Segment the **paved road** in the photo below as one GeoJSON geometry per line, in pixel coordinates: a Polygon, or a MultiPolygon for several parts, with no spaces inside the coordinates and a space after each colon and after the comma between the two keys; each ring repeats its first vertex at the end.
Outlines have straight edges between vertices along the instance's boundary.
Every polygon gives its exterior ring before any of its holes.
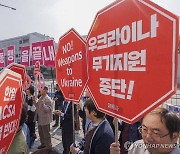
{"type": "MultiPolygon", "coordinates": [[[[52,142],[52,146],[56,148],[55,149],[60,152],[60,154],[64,153],[63,152],[62,140],[61,129],[59,129],[59,127],[54,128],[53,126],[52,128],[52,126],[54,123],[53,121],[51,124],[51,131],[52,142]]],[[[34,152],[34,151],[38,150],[37,148],[40,144],[39,135],[36,129],[36,133],[37,137],[31,149],[30,148],[30,153],[34,152]]],[[[77,142],[81,140],[83,137],[83,133],[80,129],[79,133],[75,132],[75,141],[77,141],[77,142]]]]}

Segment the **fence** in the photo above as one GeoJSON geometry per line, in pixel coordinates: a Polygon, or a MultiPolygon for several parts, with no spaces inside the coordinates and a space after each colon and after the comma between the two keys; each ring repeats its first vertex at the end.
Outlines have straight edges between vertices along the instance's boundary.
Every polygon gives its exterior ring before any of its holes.
{"type": "Polygon", "coordinates": [[[52,99],[54,96],[56,84],[56,81],[52,81],[52,78],[51,80],[47,80],[46,79],[45,84],[48,88],[48,94],[52,99]]]}
{"type": "MultiPolygon", "coordinates": [[[[176,93],[177,94],[175,94],[169,99],[164,103],[162,104],[162,108],[163,107],[180,115],[180,86],[179,88],[176,93]]],[[[56,81],[48,80],[46,80],[46,86],[48,86],[49,92],[48,96],[49,95],[52,99],[54,96],[56,81]]]]}
{"type": "Polygon", "coordinates": [[[163,102],[162,106],[169,110],[174,112],[175,113],[179,115],[180,118],[180,89],[178,89],[176,93],[177,94],[175,94],[168,100],[164,103],[163,102]]]}

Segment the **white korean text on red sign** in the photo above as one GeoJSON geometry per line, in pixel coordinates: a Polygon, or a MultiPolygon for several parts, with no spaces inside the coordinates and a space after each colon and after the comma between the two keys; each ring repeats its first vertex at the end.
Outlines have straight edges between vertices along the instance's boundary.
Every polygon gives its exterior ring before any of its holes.
{"type": "Polygon", "coordinates": [[[177,52],[178,30],[178,18],[173,14],[147,0],[142,1],[140,0],[118,0],[98,12],[93,23],[88,35],[87,40],[89,79],[88,86],[95,102],[98,108],[106,113],[121,119],[129,123],[133,123],[139,119],[145,114],[162,103],[172,95],[176,91],[177,63],[177,52]]]}
{"type": "Polygon", "coordinates": [[[1,154],[5,154],[7,153],[10,146],[16,133],[18,128],[19,128],[19,124],[22,106],[23,102],[22,89],[22,84],[21,75],[14,72],[8,69],[5,69],[1,72],[0,77],[0,95],[1,93],[0,102],[0,152],[1,154]]]}

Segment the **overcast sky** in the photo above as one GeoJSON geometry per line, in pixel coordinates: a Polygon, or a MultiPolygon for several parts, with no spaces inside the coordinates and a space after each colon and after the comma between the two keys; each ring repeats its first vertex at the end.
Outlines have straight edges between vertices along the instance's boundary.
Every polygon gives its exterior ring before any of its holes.
{"type": "MultiPolygon", "coordinates": [[[[0,4],[8,5],[17,9],[16,11],[0,6],[0,20],[1,18],[0,27],[0,40],[6,39],[18,36],[25,35],[29,33],[36,32],[48,35],[54,38],[57,43],[59,38],[59,37],[69,30],[72,26],[80,35],[87,35],[95,16],[98,11],[109,4],[115,0],[0,0],[0,4]]],[[[180,0],[151,0],[154,2],[172,12],[179,16],[180,16],[180,0]]]]}

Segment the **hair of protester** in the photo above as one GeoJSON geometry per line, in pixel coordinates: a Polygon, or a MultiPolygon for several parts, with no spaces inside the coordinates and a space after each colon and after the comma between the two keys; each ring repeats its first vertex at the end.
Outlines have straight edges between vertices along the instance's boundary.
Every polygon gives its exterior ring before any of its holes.
{"type": "Polygon", "coordinates": [[[48,91],[48,87],[46,86],[45,85],[43,89],[46,91],[48,91]]]}
{"type": "Polygon", "coordinates": [[[27,118],[27,107],[23,102],[22,108],[20,121],[19,126],[22,126],[26,120],[27,118]]]}
{"type": "Polygon", "coordinates": [[[30,85],[30,87],[28,88],[32,96],[33,94],[34,96],[34,86],[30,85]]]}
{"type": "Polygon", "coordinates": [[[173,138],[173,134],[174,132],[178,132],[179,134],[180,130],[180,119],[176,114],[171,111],[168,111],[167,109],[160,107],[159,107],[155,109],[148,114],[159,114],[161,118],[162,123],[164,123],[169,132],[170,137],[171,139],[173,138]]]}
{"type": "Polygon", "coordinates": [[[60,154],[59,151],[58,153],[56,149],[51,147],[52,148],[44,148],[36,151],[31,154],[60,154]]]}
{"type": "Polygon", "coordinates": [[[96,112],[97,115],[94,116],[97,118],[104,118],[105,117],[105,113],[98,111],[92,99],[90,98],[86,100],[84,105],[85,109],[86,107],[87,109],[89,112],[89,113],[93,111],[96,112]]]}

